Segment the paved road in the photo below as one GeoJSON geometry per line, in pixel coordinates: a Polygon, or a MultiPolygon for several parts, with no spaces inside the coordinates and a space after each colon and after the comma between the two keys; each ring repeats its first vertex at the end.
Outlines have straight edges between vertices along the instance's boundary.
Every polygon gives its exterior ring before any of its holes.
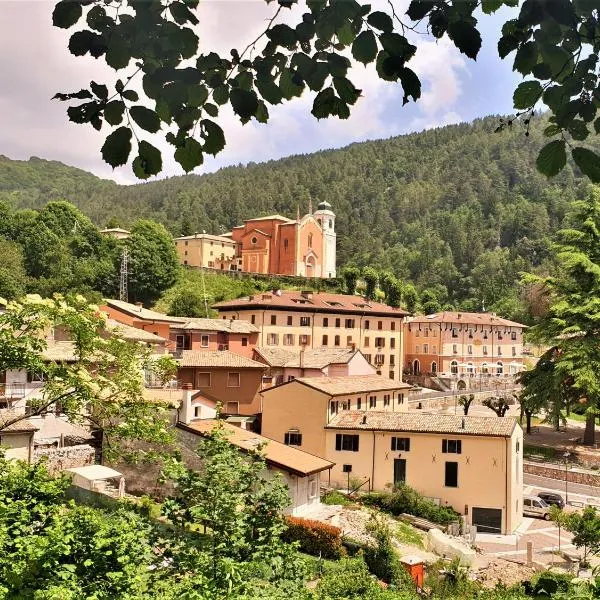
{"type": "MultiPolygon", "coordinates": [[[[540,476],[524,473],[523,476],[524,486],[532,486],[537,490],[558,491],[564,498],[565,494],[565,482],[540,476]]],[[[581,500],[581,497],[593,497],[600,498],[600,489],[597,487],[574,483],[569,482],[568,486],[569,498],[575,500],[581,500]]]]}

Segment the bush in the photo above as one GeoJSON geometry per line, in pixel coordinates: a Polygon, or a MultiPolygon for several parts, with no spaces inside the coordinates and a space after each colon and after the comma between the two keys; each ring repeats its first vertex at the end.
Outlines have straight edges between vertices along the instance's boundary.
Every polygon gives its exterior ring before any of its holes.
{"type": "Polygon", "coordinates": [[[322,503],[329,505],[337,505],[346,506],[352,504],[352,501],[343,494],[335,489],[324,494],[321,499],[322,503]]]}
{"type": "Polygon", "coordinates": [[[300,545],[300,550],[309,554],[325,558],[338,559],[343,556],[344,552],[341,537],[341,529],[318,521],[293,517],[287,517],[287,524],[288,527],[282,538],[288,543],[298,541],[300,545]]]}
{"type": "Polygon", "coordinates": [[[437,506],[434,502],[424,497],[411,487],[403,484],[394,488],[392,492],[372,492],[364,495],[361,498],[365,504],[375,506],[396,516],[404,513],[423,518],[435,523],[446,525],[458,519],[459,515],[452,508],[448,507],[437,506]]]}
{"type": "Polygon", "coordinates": [[[375,540],[376,545],[367,547],[364,552],[364,558],[370,572],[378,578],[388,584],[392,583],[396,585],[400,585],[405,584],[408,577],[406,572],[399,559],[399,557],[393,546],[391,533],[387,525],[374,517],[367,526],[375,540]]]}

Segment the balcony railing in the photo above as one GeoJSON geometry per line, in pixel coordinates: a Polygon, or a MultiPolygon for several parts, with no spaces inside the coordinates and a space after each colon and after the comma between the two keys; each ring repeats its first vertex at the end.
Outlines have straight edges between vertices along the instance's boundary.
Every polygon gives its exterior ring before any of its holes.
{"type": "Polygon", "coordinates": [[[17,384],[0,384],[0,398],[9,399],[16,399],[23,398],[26,394],[28,388],[34,387],[37,389],[40,385],[33,384],[29,384],[19,383],[17,384]]]}

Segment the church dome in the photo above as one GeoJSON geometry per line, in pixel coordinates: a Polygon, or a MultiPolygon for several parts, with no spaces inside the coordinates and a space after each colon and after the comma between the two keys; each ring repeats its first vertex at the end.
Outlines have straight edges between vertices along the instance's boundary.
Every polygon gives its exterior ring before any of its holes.
{"type": "Polygon", "coordinates": [[[332,207],[330,203],[326,201],[323,201],[318,204],[318,210],[331,210],[332,207]]]}

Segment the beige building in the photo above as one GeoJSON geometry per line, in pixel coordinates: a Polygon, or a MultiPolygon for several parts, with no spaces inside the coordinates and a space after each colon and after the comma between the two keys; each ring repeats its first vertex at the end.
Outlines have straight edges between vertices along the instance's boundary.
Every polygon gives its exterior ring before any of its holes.
{"type": "Polygon", "coordinates": [[[107,228],[100,230],[100,234],[107,236],[112,237],[118,240],[123,240],[128,239],[131,235],[130,231],[120,228],[107,228]]]}
{"type": "Polygon", "coordinates": [[[403,358],[403,322],[408,312],[366,299],[362,297],[322,292],[278,290],[214,304],[222,319],[236,319],[248,321],[259,328],[258,347],[308,348],[358,348],[380,374],[401,382],[403,358]]]}
{"type": "Polygon", "coordinates": [[[331,472],[331,483],[346,489],[349,479],[364,481],[370,489],[383,490],[402,481],[442,505],[451,506],[481,531],[505,534],[511,534],[522,521],[523,500],[522,489],[522,465],[523,431],[514,419],[491,417],[467,417],[416,413],[343,411],[335,415],[326,426],[326,453],[318,455],[336,463],[331,472]]]}
{"type": "Polygon", "coordinates": [[[16,459],[31,463],[34,457],[34,435],[38,428],[27,419],[22,419],[13,423],[10,422],[21,415],[17,411],[9,410],[0,410],[0,447],[4,450],[6,458],[12,459],[16,459]]]}
{"type": "Polygon", "coordinates": [[[175,238],[175,243],[180,262],[180,264],[192,267],[197,267],[210,268],[222,270],[237,270],[237,243],[230,236],[224,236],[212,235],[203,233],[175,238]]]}
{"type": "Polygon", "coordinates": [[[297,446],[309,453],[324,457],[326,450],[326,439],[324,427],[338,414],[345,411],[375,411],[404,412],[408,410],[408,395],[409,385],[376,375],[298,378],[289,382],[262,391],[262,434],[271,439],[291,445],[297,446]]]}

